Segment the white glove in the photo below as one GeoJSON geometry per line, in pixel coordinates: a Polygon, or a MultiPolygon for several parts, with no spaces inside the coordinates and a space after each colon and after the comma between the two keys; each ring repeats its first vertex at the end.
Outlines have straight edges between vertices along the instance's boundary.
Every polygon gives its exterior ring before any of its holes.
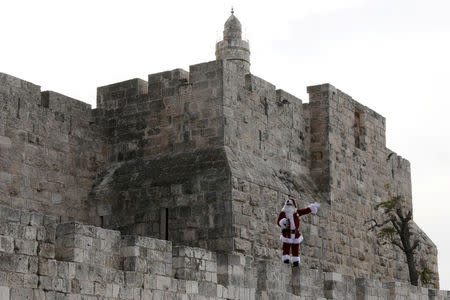
{"type": "Polygon", "coordinates": [[[313,203],[308,206],[311,210],[312,213],[316,214],[318,209],[319,206],[320,208],[320,204],[316,202],[313,203]]]}
{"type": "Polygon", "coordinates": [[[287,220],[288,219],[284,218],[280,220],[279,224],[284,230],[287,226],[287,220]]]}

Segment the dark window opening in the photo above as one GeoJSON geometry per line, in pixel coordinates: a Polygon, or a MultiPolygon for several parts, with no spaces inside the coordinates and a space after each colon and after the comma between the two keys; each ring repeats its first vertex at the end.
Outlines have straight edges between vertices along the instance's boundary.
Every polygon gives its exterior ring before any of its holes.
{"type": "Polygon", "coordinates": [[[49,100],[50,96],[48,91],[43,91],[45,92],[41,92],[41,105],[45,108],[49,108],[49,100]]]}
{"type": "Polygon", "coordinates": [[[21,104],[21,100],[22,99],[18,98],[17,110],[17,114],[16,117],[19,118],[20,118],[20,112],[21,104]]]}
{"type": "Polygon", "coordinates": [[[165,234],[165,240],[169,240],[169,232],[168,228],[169,222],[169,218],[168,213],[169,215],[169,209],[167,208],[165,208],[165,229],[166,227],[165,234]]]}
{"type": "Polygon", "coordinates": [[[259,130],[259,149],[262,149],[262,132],[263,131],[259,130]]]}
{"type": "Polygon", "coordinates": [[[161,208],[160,211],[160,235],[160,239],[168,240],[169,238],[168,228],[169,222],[169,215],[168,217],[169,209],[167,208],[161,208]]]}

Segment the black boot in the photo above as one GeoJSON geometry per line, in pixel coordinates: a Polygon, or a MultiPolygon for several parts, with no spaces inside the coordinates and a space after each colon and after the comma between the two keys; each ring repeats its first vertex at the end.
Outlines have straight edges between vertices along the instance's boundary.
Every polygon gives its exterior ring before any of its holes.
{"type": "Polygon", "coordinates": [[[293,262],[293,267],[299,267],[299,262],[293,262]]]}
{"type": "Polygon", "coordinates": [[[289,264],[291,262],[289,261],[291,260],[287,259],[283,261],[285,264],[289,264]]]}

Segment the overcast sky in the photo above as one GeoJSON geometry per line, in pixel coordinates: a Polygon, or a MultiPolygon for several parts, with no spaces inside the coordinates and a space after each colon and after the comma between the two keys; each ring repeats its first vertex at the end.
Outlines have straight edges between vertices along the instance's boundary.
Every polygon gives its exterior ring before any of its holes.
{"type": "Polygon", "coordinates": [[[7,73],[42,86],[42,90],[52,90],[95,105],[96,87],[136,77],[147,79],[148,74],[178,68],[189,70],[189,65],[214,60],[215,42],[221,38],[224,22],[228,17],[232,4],[243,26],[245,37],[250,40],[252,73],[299,97],[307,102],[306,86],[328,82],[352,96],[357,101],[375,110],[387,118],[387,147],[411,161],[412,168],[413,196],[415,220],[437,245],[439,253],[440,282],[442,289],[450,289],[450,239],[448,235],[450,224],[450,120],[449,116],[450,44],[450,1],[446,0],[369,0],[260,1],[155,1],[73,0],[10,1],[0,0],[0,72],[7,73]]]}

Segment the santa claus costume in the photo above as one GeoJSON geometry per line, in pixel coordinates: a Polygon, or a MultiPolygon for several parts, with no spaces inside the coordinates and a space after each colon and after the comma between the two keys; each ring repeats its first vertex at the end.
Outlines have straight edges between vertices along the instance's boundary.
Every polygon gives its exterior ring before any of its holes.
{"type": "Polygon", "coordinates": [[[282,233],[280,237],[283,243],[283,252],[282,259],[284,263],[290,263],[290,253],[292,249],[292,262],[294,267],[298,266],[300,261],[299,256],[299,245],[302,241],[303,237],[299,231],[300,219],[299,217],[310,213],[317,213],[317,210],[320,205],[319,203],[315,202],[311,204],[306,208],[302,209],[297,209],[295,201],[293,198],[289,198],[285,203],[283,208],[278,217],[277,223],[282,229],[282,233]]]}

